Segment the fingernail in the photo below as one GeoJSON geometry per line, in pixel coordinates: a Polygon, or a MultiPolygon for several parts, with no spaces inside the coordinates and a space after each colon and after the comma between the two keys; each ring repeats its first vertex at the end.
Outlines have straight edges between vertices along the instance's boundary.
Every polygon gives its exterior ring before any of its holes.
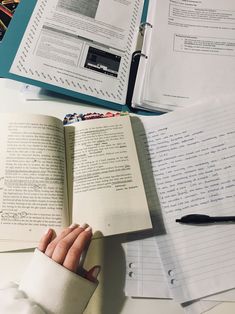
{"type": "Polygon", "coordinates": [[[81,228],[86,229],[89,225],[87,223],[83,223],[80,227],[81,228]]]}
{"type": "Polygon", "coordinates": [[[79,226],[77,225],[79,224],[74,223],[70,225],[69,228],[71,229],[79,226]]]}
{"type": "Polygon", "coordinates": [[[85,231],[87,232],[91,232],[92,230],[92,228],[90,226],[86,228],[85,231]]]}
{"type": "Polygon", "coordinates": [[[44,232],[44,235],[50,234],[48,233],[52,230],[49,228],[45,230],[47,231],[44,232]]]}
{"type": "Polygon", "coordinates": [[[98,274],[99,275],[101,268],[100,266],[95,266],[93,270],[92,271],[92,276],[95,278],[97,278],[98,274]]]}

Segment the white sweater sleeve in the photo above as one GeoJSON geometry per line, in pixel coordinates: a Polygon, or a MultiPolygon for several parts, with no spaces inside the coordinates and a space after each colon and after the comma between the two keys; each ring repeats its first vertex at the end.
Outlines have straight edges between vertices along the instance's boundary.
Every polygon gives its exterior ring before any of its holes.
{"type": "Polygon", "coordinates": [[[3,314],[46,314],[46,312],[36,304],[32,301],[21,291],[19,289],[18,285],[14,283],[10,282],[11,283],[2,284],[0,287],[0,313],[3,314]]]}
{"type": "Polygon", "coordinates": [[[61,314],[78,314],[83,313],[97,285],[70,271],[58,264],[36,249],[33,257],[29,266],[24,274],[19,287],[15,284],[11,284],[6,287],[0,289],[0,313],[9,314],[61,314]]]}

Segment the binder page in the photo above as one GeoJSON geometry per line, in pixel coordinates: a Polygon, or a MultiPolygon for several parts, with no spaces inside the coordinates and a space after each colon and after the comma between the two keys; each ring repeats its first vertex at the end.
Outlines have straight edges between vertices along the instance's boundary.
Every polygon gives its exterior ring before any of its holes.
{"type": "Polygon", "coordinates": [[[191,106],[194,102],[207,104],[215,99],[223,99],[224,95],[232,100],[235,96],[234,84],[235,80],[235,0],[229,0],[222,1],[218,0],[202,0],[198,1],[194,0],[190,1],[178,0],[158,0],[156,3],[156,10],[151,45],[142,96],[142,101],[152,108],[159,107],[168,110],[172,110],[178,107],[191,106]]]}
{"type": "Polygon", "coordinates": [[[135,49],[144,0],[123,1],[111,0],[38,0],[22,40],[17,54],[12,65],[10,72],[25,77],[87,95],[118,103],[125,103],[131,58],[135,49]]]}
{"type": "Polygon", "coordinates": [[[150,210],[158,206],[156,197],[157,193],[161,206],[161,212],[159,216],[159,227],[157,242],[169,285],[174,297],[181,303],[200,298],[226,290],[234,288],[235,262],[235,250],[231,244],[235,241],[235,230],[233,224],[216,224],[195,226],[176,223],[175,219],[190,213],[202,213],[212,215],[233,215],[235,200],[235,147],[234,143],[235,137],[235,109],[234,104],[225,107],[212,104],[206,108],[202,106],[196,106],[158,117],[152,117],[142,118],[142,128],[135,129],[136,140],[142,144],[142,157],[140,163],[142,169],[145,156],[145,165],[144,182],[150,210]]]}

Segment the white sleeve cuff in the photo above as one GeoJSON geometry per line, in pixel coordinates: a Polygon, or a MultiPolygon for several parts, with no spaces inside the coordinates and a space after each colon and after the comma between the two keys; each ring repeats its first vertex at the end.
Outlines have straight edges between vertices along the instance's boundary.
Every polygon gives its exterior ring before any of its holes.
{"type": "Polygon", "coordinates": [[[57,314],[79,314],[83,312],[97,286],[98,285],[68,270],[48,257],[40,251],[36,249],[33,257],[21,281],[19,288],[27,294],[29,298],[30,298],[47,311],[48,314],[56,313],[57,314]]]}

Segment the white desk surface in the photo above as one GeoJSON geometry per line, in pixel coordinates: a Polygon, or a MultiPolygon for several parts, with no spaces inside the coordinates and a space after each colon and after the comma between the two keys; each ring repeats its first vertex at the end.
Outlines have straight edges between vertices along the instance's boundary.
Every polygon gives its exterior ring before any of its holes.
{"type": "MultiPolygon", "coordinates": [[[[103,240],[96,240],[92,242],[91,247],[88,253],[88,265],[100,264],[102,268],[99,286],[94,295],[86,311],[86,314],[180,314],[184,313],[180,306],[173,301],[169,300],[145,299],[134,299],[126,297],[124,293],[125,275],[125,257],[121,244],[122,240],[120,236],[114,238],[107,238],[103,240]]],[[[15,82],[0,79],[0,113],[9,112],[33,113],[51,115],[62,119],[66,113],[81,112],[105,112],[109,110],[96,107],[87,106],[74,102],[61,100],[25,101],[23,96],[20,92],[20,84],[15,82]]],[[[31,251],[22,252],[0,253],[0,281],[8,280],[19,281],[22,273],[26,267],[32,253],[31,251]]],[[[208,312],[208,314],[235,314],[235,303],[223,303],[208,312]]]]}

